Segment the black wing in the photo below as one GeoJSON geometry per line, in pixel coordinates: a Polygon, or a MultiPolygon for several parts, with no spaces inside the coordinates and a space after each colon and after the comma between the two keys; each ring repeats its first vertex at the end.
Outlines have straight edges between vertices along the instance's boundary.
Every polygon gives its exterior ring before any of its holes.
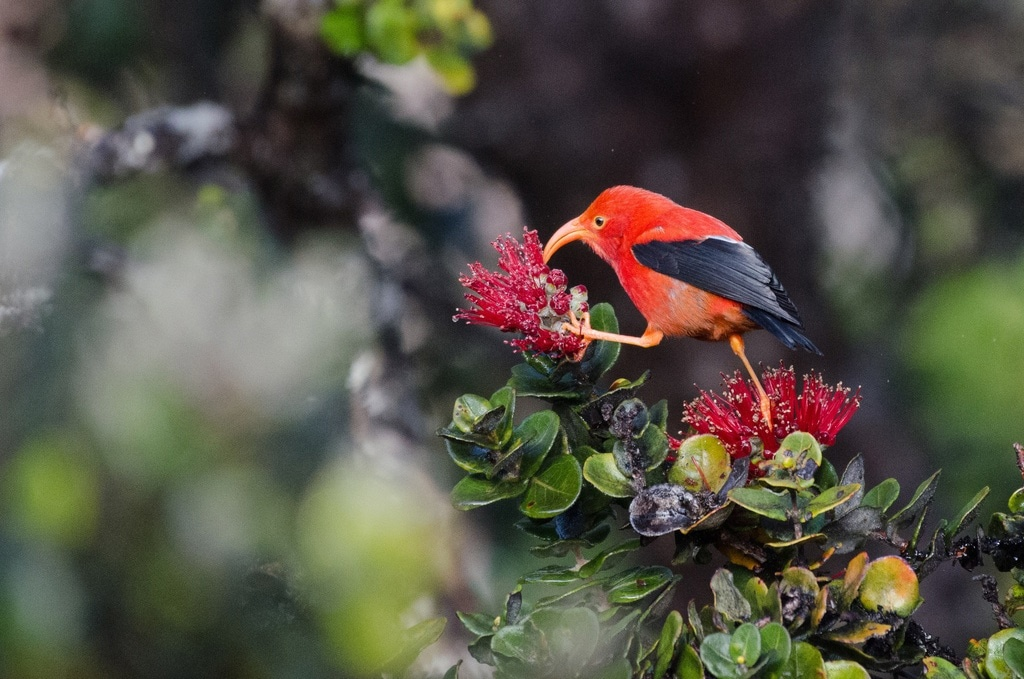
{"type": "Polygon", "coordinates": [[[640,263],[658,272],[720,296],[739,302],[745,306],[744,313],[760,326],[769,331],[790,348],[800,347],[815,353],[821,353],[802,332],[803,326],[796,307],[772,270],[756,251],[746,243],[725,238],[709,237],[701,240],[667,241],[653,241],[633,246],[632,252],[640,263]]]}

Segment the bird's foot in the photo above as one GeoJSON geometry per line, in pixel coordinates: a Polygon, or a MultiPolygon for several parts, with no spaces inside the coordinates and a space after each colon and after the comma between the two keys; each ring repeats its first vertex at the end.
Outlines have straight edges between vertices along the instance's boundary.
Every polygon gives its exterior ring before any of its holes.
{"type": "Polygon", "coordinates": [[[759,399],[760,410],[769,431],[774,429],[773,421],[771,415],[771,402],[758,377],[747,357],[745,353],[745,347],[743,339],[740,334],[734,334],[729,336],[729,340],[730,346],[734,352],[740,359],[748,373],[754,386],[759,399]]]}
{"type": "Polygon", "coordinates": [[[760,409],[765,422],[769,431],[773,431],[774,427],[771,412],[771,405],[770,400],[766,393],[762,389],[759,395],[760,409]]]}
{"type": "Polygon", "coordinates": [[[563,331],[568,330],[571,334],[575,334],[584,339],[592,339],[588,334],[593,332],[590,322],[590,315],[588,311],[585,311],[578,317],[570,310],[567,315],[569,320],[564,322],[562,326],[563,331]]]}
{"type": "Polygon", "coordinates": [[[562,327],[586,340],[595,341],[595,340],[615,342],[643,347],[651,347],[660,343],[665,335],[661,331],[648,326],[643,335],[639,337],[625,335],[593,329],[591,325],[589,312],[584,312],[577,318],[573,313],[569,312],[569,320],[563,323],[562,327]]]}

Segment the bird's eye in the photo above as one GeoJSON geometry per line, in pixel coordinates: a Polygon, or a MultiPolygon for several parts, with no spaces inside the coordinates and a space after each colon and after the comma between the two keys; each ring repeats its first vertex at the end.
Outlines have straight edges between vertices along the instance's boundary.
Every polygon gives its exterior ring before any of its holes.
{"type": "Polygon", "coordinates": [[[594,218],[593,222],[596,228],[600,229],[604,226],[606,222],[606,218],[602,216],[598,216],[594,218]]]}

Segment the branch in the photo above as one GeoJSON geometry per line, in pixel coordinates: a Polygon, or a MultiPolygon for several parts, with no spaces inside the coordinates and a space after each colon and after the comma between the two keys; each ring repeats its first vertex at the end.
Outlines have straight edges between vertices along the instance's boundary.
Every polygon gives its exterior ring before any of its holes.
{"type": "Polygon", "coordinates": [[[165,106],[145,111],[127,119],[121,127],[98,137],[86,153],[84,163],[90,178],[101,182],[124,178],[140,172],[152,172],[164,169],[184,169],[206,158],[223,158],[233,151],[237,138],[234,114],[220,104],[205,101],[184,107],[165,106]]]}

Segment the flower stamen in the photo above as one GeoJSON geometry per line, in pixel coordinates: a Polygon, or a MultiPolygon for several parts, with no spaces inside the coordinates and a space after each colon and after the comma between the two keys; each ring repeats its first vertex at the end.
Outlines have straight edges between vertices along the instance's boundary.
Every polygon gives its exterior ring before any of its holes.
{"type": "Polygon", "coordinates": [[[698,433],[709,433],[718,436],[734,459],[750,454],[752,437],[760,438],[766,459],[772,457],[785,437],[796,430],[810,433],[823,447],[833,445],[837,434],[849,421],[860,407],[860,390],[851,394],[851,390],[840,383],[834,386],[826,384],[820,375],[813,372],[802,377],[801,391],[797,393],[795,371],[781,365],[777,368],[764,369],[761,380],[770,402],[771,423],[766,422],[760,411],[759,402],[754,384],[737,372],[730,376],[723,375],[724,392],[720,395],[702,390],[698,397],[684,406],[684,420],[698,433]]]}
{"type": "Polygon", "coordinates": [[[472,324],[493,326],[504,332],[522,333],[522,338],[507,341],[518,350],[542,353],[555,357],[580,358],[589,341],[574,331],[581,327],[580,317],[586,323],[588,309],[586,289],[582,286],[567,288],[568,280],[563,271],[549,268],[543,261],[543,250],[536,231],[525,228],[522,245],[509,234],[494,241],[493,245],[500,255],[497,266],[505,273],[489,271],[479,262],[469,264],[470,275],[459,276],[460,283],[472,292],[464,296],[475,308],[461,310],[452,318],[472,324]]]}

